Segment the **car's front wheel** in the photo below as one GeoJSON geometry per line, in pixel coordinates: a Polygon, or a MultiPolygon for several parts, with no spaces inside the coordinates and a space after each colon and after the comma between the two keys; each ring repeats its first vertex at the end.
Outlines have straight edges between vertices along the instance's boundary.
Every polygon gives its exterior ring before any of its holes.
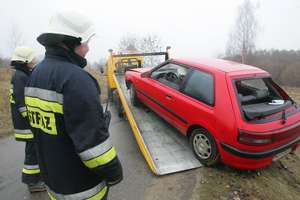
{"type": "Polygon", "coordinates": [[[131,84],[130,89],[130,100],[132,105],[135,106],[139,106],[140,104],[140,102],[136,94],[136,90],[133,84],[131,84]]]}
{"type": "Polygon", "coordinates": [[[192,147],[193,151],[197,158],[203,165],[208,166],[213,166],[217,165],[220,161],[220,156],[217,145],[213,136],[206,130],[202,128],[197,128],[192,131],[190,139],[190,143],[192,147]]]}

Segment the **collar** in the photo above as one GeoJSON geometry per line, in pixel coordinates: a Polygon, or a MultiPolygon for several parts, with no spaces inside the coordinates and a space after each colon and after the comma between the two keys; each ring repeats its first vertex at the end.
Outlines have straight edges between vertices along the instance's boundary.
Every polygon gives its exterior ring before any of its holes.
{"type": "Polygon", "coordinates": [[[23,72],[29,76],[31,73],[31,72],[27,66],[27,63],[13,63],[13,65],[12,65],[15,69],[23,72]]]}
{"type": "Polygon", "coordinates": [[[56,46],[46,46],[46,57],[50,57],[55,56],[63,58],[72,63],[82,68],[84,68],[87,64],[87,60],[84,58],[78,55],[74,52],[70,50],[66,49],[62,47],[56,46]]]}

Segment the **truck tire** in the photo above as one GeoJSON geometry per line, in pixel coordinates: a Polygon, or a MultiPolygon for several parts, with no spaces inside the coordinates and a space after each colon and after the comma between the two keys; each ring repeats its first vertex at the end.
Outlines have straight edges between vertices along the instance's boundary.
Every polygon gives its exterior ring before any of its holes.
{"type": "Polygon", "coordinates": [[[124,116],[124,111],[121,101],[120,97],[118,96],[119,97],[115,98],[117,109],[119,118],[123,118],[124,116]]]}
{"type": "Polygon", "coordinates": [[[202,128],[197,128],[192,131],[190,139],[190,143],[194,153],[197,159],[205,166],[216,166],[219,162],[220,164],[220,156],[217,145],[213,136],[206,130],[202,128]]]}
{"type": "Polygon", "coordinates": [[[140,102],[136,94],[136,90],[133,84],[131,84],[130,87],[130,100],[132,105],[135,106],[139,106],[140,104],[140,102]]]}
{"type": "Polygon", "coordinates": [[[108,85],[107,87],[107,95],[108,101],[113,102],[114,102],[114,90],[109,87],[108,85]]]}
{"type": "Polygon", "coordinates": [[[118,90],[112,90],[112,94],[110,99],[113,99],[113,102],[116,107],[118,114],[119,117],[122,118],[124,117],[124,111],[123,106],[121,102],[121,100],[117,91],[118,90]]]}

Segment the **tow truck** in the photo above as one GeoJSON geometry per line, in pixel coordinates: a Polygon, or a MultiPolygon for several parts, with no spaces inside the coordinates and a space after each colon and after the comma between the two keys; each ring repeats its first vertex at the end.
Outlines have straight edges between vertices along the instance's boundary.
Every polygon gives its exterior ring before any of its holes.
{"type": "Polygon", "coordinates": [[[120,117],[124,113],[131,127],[132,131],[140,150],[152,172],[157,175],[163,175],[187,170],[200,167],[202,166],[198,160],[195,157],[189,145],[188,140],[175,129],[154,113],[143,107],[135,107],[131,104],[130,97],[130,91],[127,89],[124,77],[125,72],[133,68],[140,68],[145,67],[144,64],[145,58],[151,56],[164,56],[165,61],[169,59],[169,51],[170,47],[166,47],[166,51],[145,53],[134,52],[130,52],[115,54],[113,50],[109,50],[110,54],[106,62],[108,87],[108,95],[116,102],[118,102],[118,111],[120,117]]]}

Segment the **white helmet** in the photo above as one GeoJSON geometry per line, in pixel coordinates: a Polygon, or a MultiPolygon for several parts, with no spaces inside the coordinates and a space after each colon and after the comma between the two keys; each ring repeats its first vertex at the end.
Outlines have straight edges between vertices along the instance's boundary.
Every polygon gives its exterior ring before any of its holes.
{"type": "Polygon", "coordinates": [[[24,47],[24,46],[22,47],[18,47],[15,49],[11,58],[11,61],[20,61],[26,63],[31,63],[36,57],[36,53],[34,49],[28,47],[24,47]]]}
{"type": "Polygon", "coordinates": [[[94,29],[93,24],[87,17],[79,13],[72,11],[65,11],[67,12],[62,12],[58,13],[51,18],[48,28],[47,32],[45,34],[49,33],[54,34],[70,36],[77,38],[81,38],[81,43],[88,41],[95,33],[94,29]]]}

